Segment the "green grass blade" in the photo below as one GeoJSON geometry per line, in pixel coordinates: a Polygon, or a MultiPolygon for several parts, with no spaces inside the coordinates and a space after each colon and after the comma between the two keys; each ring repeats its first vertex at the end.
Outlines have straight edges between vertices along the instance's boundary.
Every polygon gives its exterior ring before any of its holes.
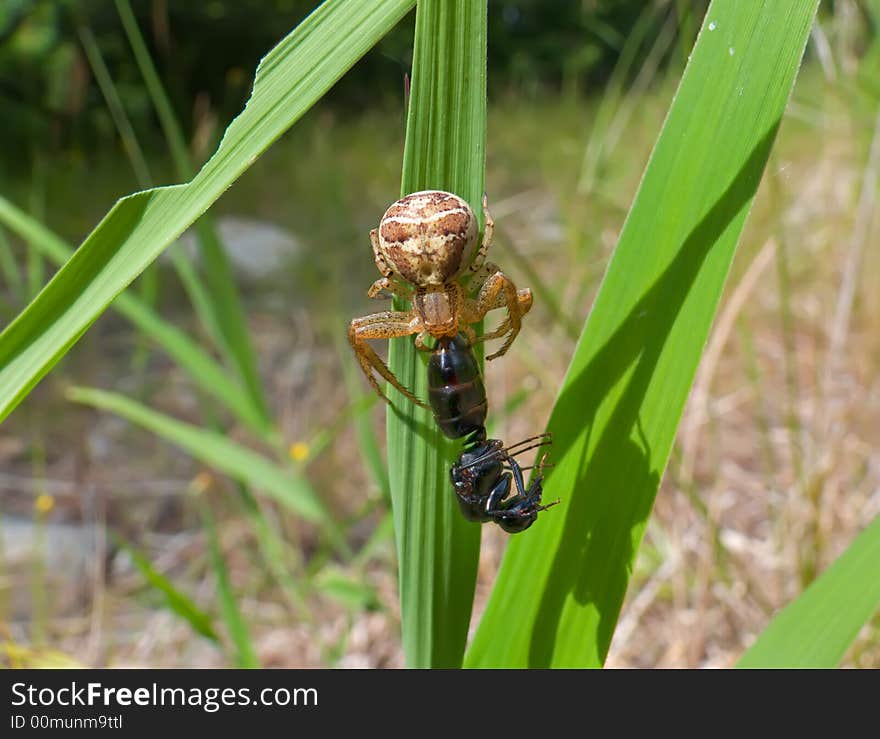
{"type": "Polygon", "coordinates": [[[375,587],[364,581],[364,578],[357,578],[340,569],[329,566],[318,573],[314,580],[314,586],[316,590],[344,605],[351,610],[357,612],[378,610],[381,606],[381,602],[375,587]]]}
{"type": "MultiPolygon", "coordinates": [[[[265,437],[268,433],[263,418],[258,415],[238,384],[232,381],[220,365],[194,342],[188,334],[166,321],[145,303],[127,291],[121,295],[113,302],[113,308],[130,321],[143,333],[157,343],[179,366],[183,368],[204,392],[219,401],[244,423],[265,437]]],[[[46,258],[56,264],[62,264],[73,254],[73,249],[51,231],[0,195],[0,222],[26,240],[46,258]]]]}
{"type": "Polygon", "coordinates": [[[111,412],[154,433],[164,439],[180,447],[200,461],[242,482],[262,490],[295,513],[312,522],[330,523],[329,513],[317,494],[305,480],[272,463],[259,454],[230,440],[224,435],[182,422],[152,410],[119,394],[87,388],[70,388],[67,393],[70,400],[111,412]]]}
{"type": "MultiPolygon", "coordinates": [[[[256,411],[268,422],[270,415],[257,368],[258,363],[226,251],[210,218],[206,216],[197,221],[195,228],[202,256],[202,264],[206,277],[211,315],[208,326],[214,330],[222,348],[240,375],[256,411]]],[[[128,0],[116,0],[117,10],[157,114],[172,156],[177,175],[183,181],[193,177],[193,166],[183,132],[148,50],[128,0]]]]}
{"type": "Polygon", "coordinates": [[[548,427],[555,437],[545,499],[560,498],[563,504],[543,514],[533,529],[510,542],[490,601],[467,657],[468,666],[601,666],[609,646],[635,558],[738,239],[758,185],[798,69],[817,4],[816,0],[769,0],[747,3],[713,0],[703,26],[554,407],[548,427]]]}
{"type": "Polygon", "coordinates": [[[189,150],[181,127],[178,122],[171,102],[167,95],[128,0],[115,0],[116,9],[146,88],[156,112],[175,167],[180,177],[186,179],[192,179],[192,164],[189,150]]]}
{"type": "MultiPolygon", "coordinates": [[[[47,172],[48,168],[45,155],[41,152],[35,151],[32,158],[30,190],[28,201],[28,209],[37,219],[42,219],[45,214],[47,182],[47,172]]],[[[26,269],[28,293],[28,298],[33,299],[38,293],[44,282],[45,272],[45,267],[43,259],[39,252],[28,242],[26,254],[26,269]]]]}
{"type": "Polygon", "coordinates": [[[8,290],[13,300],[17,302],[21,299],[22,289],[22,279],[21,274],[10,244],[3,229],[0,229],[0,276],[3,287],[8,290]]]}
{"type": "Polygon", "coordinates": [[[305,112],[413,6],[413,0],[377,0],[367,3],[327,0],[264,58],[257,71],[253,91],[245,110],[229,125],[218,149],[190,183],[136,193],[119,201],[26,310],[0,334],[0,420],[4,419],[79,338],[112,300],[197,218],[253,163],[257,157],[305,112]]]}
{"type": "Polygon", "coordinates": [[[135,175],[138,185],[143,188],[152,186],[152,176],[144,153],[140,146],[129,118],[126,112],[116,85],[103,57],[98,43],[89,27],[80,23],[77,27],[79,38],[93,74],[102,94],[135,175]]]}
{"type": "Polygon", "coordinates": [[[742,668],[832,668],[837,666],[861,628],[880,607],[880,579],[877,575],[880,561],[880,515],[849,545],[837,560],[795,600],[777,614],[755,643],[742,657],[736,666],[742,668]]]}
{"type": "Polygon", "coordinates": [[[131,557],[133,564],[151,586],[162,593],[170,610],[190,624],[194,631],[212,641],[218,642],[219,638],[214,630],[212,617],[203,611],[185,594],[178,590],[172,582],[158,571],[154,567],[147,557],[129,544],[121,540],[116,541],[131,557]]]}
{"type": "MultiPolygon", "coordinates": [[[[104,61],[100,48],[88,27],[80,23],[78,30],[83,48],[111,115],[140,188],[147,189],[155,184],[114,81],[104,61]]],[[[225,344],[218,317],[209,295],[188,258],[180,249],[173,249],[170,253],[172,263],[195,311],[204,329],[217,347],[224,348],[225,344]]],[[[174,123],[174,118],[158,77],[152,65],[143,40],[137,35],[140,45],[132,44],[142,55],[137,58],[143,68],[145,63],[150,69],[143,74],[151,83],[148,88],[153,94],[156,87],[166,107],[162,108],[174,123]],[[147,62],[140,62],[144,56],[147,62]]],[[[252,405],[248,412],[258,417],[258,424],[264,433],[268,433],[271,424],[261,402],[254,403],[251,396],[244,399],[252,405]]],[[[183,169],[178,165],[178,176],[182,179],[190,179],[192,175],[185,159],[183,169]]],[[[134,25],[134,32],[139,33],[132,15],[129,22],[134,25]]],[[[183,140],[178,127],[174,127],[181,141],[183,140]]],[[[145,284],[142,278],[142,285],[149,288],[149,281],[145,284]]],[[[148,269],[143,278],[151,276],[148,269]]],[[[150,280],[154,283],[158,277],[152,276],[150,280]]],[[[187,154],[184,145],[182,153],[187,154]]]]}
{"type": "Polygon", "coordinates": [[[255,651],[246,620],[240,610],[232,588],[228,570],[220,545],[212,512],[207,504],[202,504],[203,525],[208,539],[212,567],[214,571],[221,614],[236,650],[236,666],[245,669],[258,669],[260,665],[255,651]]]}
{"type": "MultiPolygon", "coordinates": [[[[479,550],[480,526],[463,520],[451,490],[448,473],[456,447],[443,437],[429,413],[388,389],[397,409],[387,415],[388,459],[399,564],[403,639],[407,664],[412,667],[460,667],[471,613],[479,550]]],[[[485,178],[486,114],[486,3],[470,0],[423,0],[418,4],[412,81],[401,192],[405,194],[424,189],[441,189],[458,193],[479,213],[485,178]]],[[[392,371],[421,398],[427,397],[425,359],[417,355],[411,338],[391,341],[388,360],[392,371]]]]}

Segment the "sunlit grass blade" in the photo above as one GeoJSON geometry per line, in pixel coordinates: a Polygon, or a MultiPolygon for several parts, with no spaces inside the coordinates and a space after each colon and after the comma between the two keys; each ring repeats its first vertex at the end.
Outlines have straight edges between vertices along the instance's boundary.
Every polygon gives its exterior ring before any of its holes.
{"type": "Polygon", "coordinates": [[[232,441],[222,434],[185,423],[152,410],[120,394],[87,388],[70,388],[67,393],[69,399],[118,415],[154,433],[158,436],[180,447],[196,459],[240,481],[265,492],[293,512],[310,521],[331,525],[330,515],[323,503],[307,481],[274,464],[259,454],[232,441]]]}
{"type": "MultiPolygon", "coordinates": [[[[464,520],[453,498],[448,473],[455,447],[441,435],[430,413],[388,388],[396,410],[389,410],[387,427],[389,468],[399,566],[403,640],[407,664],[412,667],[458,667],[461,663],[471,612],[479,550],[480,526],[464,520]]],[[[443,189],[461,195],[479,213],[485,178],[486,114],[486,3],[469,0],[421,0],[417,11],[412,82],[401,191],[402,195],[424,189],[443,189]]],[[[427,397],[425,359],[417,356],[411,337],[390,342],[389,365],[402,383],[423,398],[427,397]]]]}
{"type": "Polygon", "coordinates": [[[240,668],[255,669],[260,667],[246,619],[241,612],[232,587],[227,566],[220,545],[213,515],[208,504],[203,504],[201,508],[204,527],[208,540],[212,568],[214,572],[221,614],[231,639],[236,649],[236,666],[240,668]]]}
{"type": "MultiPolygon", "coordinates": [[[[166,321],[145,303],[127,291],[114,301],[113,308],[130,321],[142,332],[153,340],[181,367],[188,372],[193,381],[208,395],[216,399],[253,430],[265,435],[266,431],[262,417],[256,414],[253,407],[239,385],[231,380],[221,366],[192,340],[189,335],[166,321]]],[[[0,195],[0,222],[26,240],[47,259],[56,264],[62,264],[73,254],[73,249],[51,231],[0,195]]]]}
{"type": "Polygon", "coordinates": [[[0,421],[5,417],[81,336],[111,301],[196,219],[253,163],[258,156],[308,109],[413,6],[413,0],[377,0],[367,3],[327,0],[264,58],[257,71],[254,89],[245,110],[229,125],[218,149],[190,183],[135,194],[120,200],[34,301],[0,335],[0,421]]]}
{"type": "Polygon", "coordinates": [[[121,540],[116,541],[130,556],[134,565],[150,586],[162,593],[169,609],[189,624],[195,632],[214,642],[219,642],[218,637],[213,627],[213,618],[201,609],[184,593],[179,590],[170,580],[157,570],[146,556],[129,544],[121,540]]]}
{"type": "Polygon", "coordinates": [[[759,182],[798,69],[817,3],[793,0],[740,3],[733,0],[713,0],[703,26],[554,407],[548,427],[553,434],[552,462],[544,498],[563,502],[543,515],[532,529],[510,543],[487,608],[468,654],[468,666],[601,666],[606,655],[638,549],[737,242],[759,182]]]}
{"type": "Polygon", "coordinates": [[[877,575],[880,561],[880,517],[877,517],[849,546],[846,551],[795,600],[777,614],[755,643],[742,657],[736,666],[743,668],[832,668],[837,666],[861,628],[880,607],[880,579],[877,575]]]}

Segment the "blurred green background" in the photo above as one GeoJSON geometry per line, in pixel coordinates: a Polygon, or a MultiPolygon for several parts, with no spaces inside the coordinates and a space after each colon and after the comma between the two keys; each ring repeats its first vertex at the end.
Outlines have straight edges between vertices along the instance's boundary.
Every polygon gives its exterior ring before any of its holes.
{"type": "MultiPolygon", "coordinates": [[[[187,423],[215,429],[269,457],[273,450],[204,402],[180,368],[128,323],[109,311],[0,429],[0,659],[10,664],[196,666],[235,664],[245,638],[263,666],[397,666],[402,664],[383,444],[383,414],[359,374],[343,336],[350,318],[378,309],[364,295],[376,274],[366,234],[398,192],[404,128],[404,78],[410,65],[413,19],[409,15],[211,209],[240,291],[282,452],[342,520],[353,552],[340,558],[307,525],[144,430],[66,400],[70,384],[110,388],[187,423]]],[[[874,0],[823,2],[795,93],[764,179],[649,528],[609,659],[609,665],[718,666],[731,665],[776,609],[796,595],[879,510],[880,300],[870,278],[876,271],[878,136],[880,124],[880,4],[874,0]],[[846,310],[844,328],[829,318],[846,310]]],[[[489,0],[489,200],[499,230],[493,258],[536,295],[536,303],[510,356],[486,369],[494,433],[513,440],[539,431],[544,422],[708,4],[683,0],[489,0]]],[[[76,246],[122,194],[183,179],[114,1],[5,0],[0,7],[0,194],[76,246]]],[[[316,5],[301,0],[133,0],[130,6],[184,138],[192,167],[204,162],[247,99],[258,60],[316,5]]],[[[16,315],[55,270],[29,242],[0,227],[0,327],[16,315]]],[[[131,289],[199,343],[211,345],[177,273],[164,257],[131,289]]],[[[486,530],[475,607],[478,616],[504,549],[504,535],[486,530]]],[[[880,666],[880,625],[875,618],[846,657],[850,665],[880,666]]],[[[194,235],[171,248],[199,270],[203,267],[194,235]]]]}

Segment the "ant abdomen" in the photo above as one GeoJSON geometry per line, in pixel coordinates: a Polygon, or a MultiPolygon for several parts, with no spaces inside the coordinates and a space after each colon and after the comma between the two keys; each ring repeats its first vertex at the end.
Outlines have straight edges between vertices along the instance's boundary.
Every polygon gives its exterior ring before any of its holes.
{"type": "Polygon", "coordinates": [[[446,436],[450,438],[461,438],[483,428],[487,413],[487,396],[478,364],[467,340],[461,333],[453,337],[440,338],[428,361],[428,390],[429,400],[436,422],[446,436]]]}

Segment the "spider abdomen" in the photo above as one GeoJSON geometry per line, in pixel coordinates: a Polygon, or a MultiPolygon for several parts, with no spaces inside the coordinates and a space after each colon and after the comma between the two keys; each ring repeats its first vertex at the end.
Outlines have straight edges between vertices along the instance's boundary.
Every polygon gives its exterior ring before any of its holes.
{"type": "Polygon", "coordinates": [[[442,285],[454,279],[464,267],[469,265],[476,247],[478,231],[476,218],[468,203],[460,197],[448,192],[432,190],[413,193],[397,201],[388,208],[379,225],[379,247],[384,258],[403,279],[416,286],[442,285]]]}

